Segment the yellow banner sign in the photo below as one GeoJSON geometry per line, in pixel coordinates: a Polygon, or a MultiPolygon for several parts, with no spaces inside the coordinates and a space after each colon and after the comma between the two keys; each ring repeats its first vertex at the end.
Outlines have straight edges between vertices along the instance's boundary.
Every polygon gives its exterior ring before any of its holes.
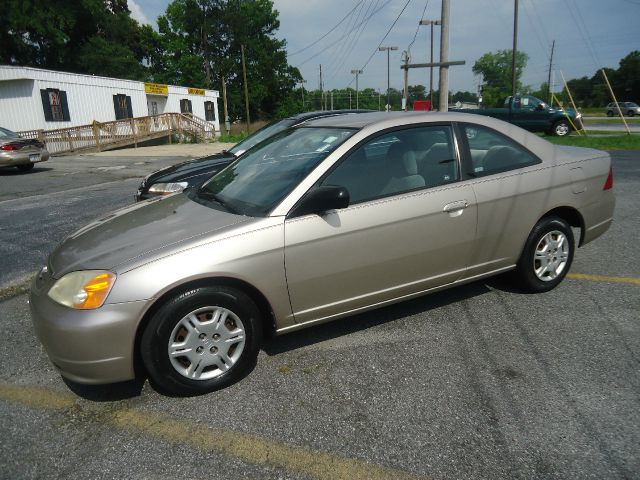
{"type": "Polygon", "coordinates": [[[205,91],[204,89],[194,88],[188,88],[188,94],[193,95],[198,95],[203,96],[205,95],[205,91]]]}
{"type": "Polygon", "coordinates": [[[146,83],[145,81],[145,91],[146,93],[155,94],[168,95],[168,85],[152,83],[146,83]]]}

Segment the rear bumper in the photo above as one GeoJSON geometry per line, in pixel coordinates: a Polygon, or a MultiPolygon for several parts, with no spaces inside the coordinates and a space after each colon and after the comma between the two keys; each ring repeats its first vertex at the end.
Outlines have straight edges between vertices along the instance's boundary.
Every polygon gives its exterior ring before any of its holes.
{"type": "Polygon", "coordinates": [[[11,151],[0,151],[0,167],[7,167],[23,165],[47,161],[49,159],[50,155],[47,150],[31,149],[23,148],[23,149],[11,151]]]}
{"type": "Polygon", "coordinates": [[[142,301],[116,304],[106,304],[96,310],[75,310],[58,304],[49,298],[47,293],[53,282],[52,279],[41,280],[36,278],[31,286],[30,303],[32,318],[36,333],[52,363],[64,377],[79,383],[92,384],[103,384],[130,380],[135,377],[134,364],[134,345],[137,323],[146,302],[142,301]]]}
{"type": "Polygon", "coordinates": [[[613,222],[613,217],[615,205],[615,197],[612,189],[602,193],[604,197],[602,201],[590,205],[581,209],[580,212],[585,222],[585,228],[584,235],[581,242],[581,246],[594,240],[606,232],[610,227],[613,222]]]}

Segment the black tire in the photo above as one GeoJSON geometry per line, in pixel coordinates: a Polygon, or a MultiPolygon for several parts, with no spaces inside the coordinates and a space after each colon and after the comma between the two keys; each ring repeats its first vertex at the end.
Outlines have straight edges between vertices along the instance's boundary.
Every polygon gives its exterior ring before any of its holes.
{"type": "Polygon", "coordinates": [[[542,219],[534,226],[526,242],[515,271],[516,279],[524,290],[536,293],[549,291],[556,287],[564,278],[569,270],[572,262],[575,248],[573,232],[567,222],[560,217],[550,216],[542,219]],[[560,234],[564,235],[567,249],[565,255],[564,265],[562,265],[562,252],[553,251],[553,246],[549,251],[544,250],[545,244],[551,245],[544,240],[549,234],[553,239],[560,240],[560,234]],[[540,262],[539,257],[546,261],[547,257],[552,266],[557,266],[555,270],[544,273],[537,273],[536,268],[538,272],[545,267],[540,262]],[[538,250],[539,255],[535,257],[538,250]]]}
{"type": "Polygon", "coordinates": [[[633,117],[635,113],[635,112],[631,110],[631,111],[628,112],[628,116],[631,117],[633,117]]]}
{"type": "Polygon", "coordinates": [[[18,170],[22,172],[26,172],[31,170],[34,168],[34,164],[33,163],[29,164],[17,165],[18,170]]]}
{"type": "Polygon", "coordinates": [[[607,116],[609,117],[613,117],[614,114],[613,111],[607,111],[607,116]]]}
{"type": "Polygon", "coordinates": [[[259,309],[251,297],[238,289],[222,286],[194,288],[175,296],[162,305],[153,316],[143,331],[140,346],[142,360],[151,381],[159,390],[178,395],[204,394],[223,388],[239,380],[254,366],[259,350],[263,333],[263,319],[259,309]],[[193,347],[195,341],[197,348],[182,348],[188,355],[170,358],[169,345],[173,338],[174,346],[178,343],[193,347]],[[221,339],[219,334],[211,333],[216,323],[212,318],[218,318],[214,312],[227,312],[224,323],[216,322],[219,326],[216,332],[225,332],[221,339]],[[244,332],[244,342],[225,341],[225,335],[239,330],[244,332]],[[190,332],[183,326],[187,316],[193,319],[193,315],[198,315],[196,320],[204,323],[189,322],[193,328],[190,332]],[[202,379],[189,378],[198,367],[205,364],[206,368],[201,373],[202,379]],[[226,370],[212,364],[221,361],[226,370]],[[227,328],[227,322],[231,322],[235,329],[227,328]],[[198,365],[191,358],[197,359],[198,365]]]}
{"type": "Polygon", "coordinates": [[[558,136],[560,137],[569,135],[570,131],[571,131],[571,127],[570,123],[566,120],[559,120],[554,123],[551,130],[551,134],[554,136],[558,136]]]}

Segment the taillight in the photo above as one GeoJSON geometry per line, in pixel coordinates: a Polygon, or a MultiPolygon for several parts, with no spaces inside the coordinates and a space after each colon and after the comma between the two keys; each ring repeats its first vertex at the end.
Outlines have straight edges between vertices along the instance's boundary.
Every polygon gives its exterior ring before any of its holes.
{"type": "Polygon", "coordinates": [[[612,188],[613,184],[613,171],[611,166],[609,172],[609,173],[606,181],[604,185],[603,190],[608,190],[612,188]]]}
{"type": "Polygon", "coordinates": [[[7,144],[0,146],[0,149],[6,151],[11,151],[18,150],[23,147],[22,146],[21,144],[7,144]]]}

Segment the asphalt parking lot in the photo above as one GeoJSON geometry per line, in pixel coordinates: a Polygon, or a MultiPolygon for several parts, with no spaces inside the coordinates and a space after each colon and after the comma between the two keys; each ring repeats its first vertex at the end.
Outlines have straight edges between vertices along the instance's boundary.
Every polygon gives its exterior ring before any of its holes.
{"type": "Polygon", "coordinates": [[[108,210],[130,204],[141,177],[162,166],[184,159],[177,156],[143,157],[88,156],[56,158],[24,175],[0,170],[0,320],[3,331],[0,346],[0,478],[92,479],[237,478],[300,479],[484,478],[489,479],[640,479],[640,213],[640,152],[614,153],[616,204],[615,223],[603,237],[577,251],[570,276],[554,291],[537,295],[520,294],[503,279],[480,282],[269,340],[261,351],[256,367],[246,378],[227,389],[202,397],[176,398],[159,395],[146,381],[90,388],[66,382],[56,373],[34,335],[26,296],[20,287],[40,266],[55,244],[76,228],[108,210]]]}

